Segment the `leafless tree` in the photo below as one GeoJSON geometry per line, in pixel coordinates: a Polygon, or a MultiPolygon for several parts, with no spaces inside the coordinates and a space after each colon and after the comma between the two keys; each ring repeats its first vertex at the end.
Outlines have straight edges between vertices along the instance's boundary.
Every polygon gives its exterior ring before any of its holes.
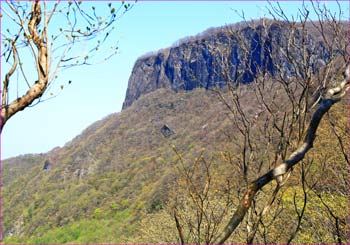
{"type": "Polygon", "coordinates": [[[112,51],[102,52],[105,47],[105,42],[113,31],[115,22],[133,6],[129,3],[123,2],[116,8],[110,3],[106,3],[106,8],[101,10],[96,7],[82,1],[54,2],[40,1],[36,0],[31,2],[25,1],[9,1],[1,2],[1,16],[4,28],[2,32],[3,48],[1,54],[2,64],[8,64],[9,69],[4,76],[1,91],[2,96],[0,132],[8,120],[18,112],[41,101],[44,95],[52,85],[60,70],[81,65],[89,65],[99,62],[98,57],[102,55],[102,61],[107,59],[116,53],[118,47],[114,46],[112,51]],[[89,49],[81,55],[81,48],[84,44],[89,49]],[[16,73],[19,77],[17,83],[13,77],[16,73]],[[34,70],[37,78],[32,78],[34,70]],[[27,57],[33,58],[28,63],[27,57]]]}
{"type": "MultiPolygon", "coordinates": [[[[303,5],[295,20],[288,18],[278,3],[267,10],[274,20],[264,19],[257,21],[248,21],[244,19],[244,23],[238,26],[229,26],[226,33],[228,45],[209,45],[218,65],[217,75],[225,81],[228,92],[217,89],[213,90],[231,113],[231,118],[235,129],[230,138],[236,144],[235,153],[227,155],[227,161],[239,171],[242,181],[231,186],[241,190],[246,185],[246,190],[236,196],[226,191],[226,199],[230,202],[223,202],[222,198],[211,194],[213,176],[210,163],[199,157],[191,167],[182,163],[183,178],[189,199],[178,203],[174,202],[171,210],[181,244],[190,243],[222,244],[230,240],[239,225],[245,224],[245,242],[250,243],[267,243],[279,241],[290,243],[294,241],[302,223],[308,221],[305,215],[312,190],[321,201],[329,217],[334,235],[334,242],[341,243],[344,235],[339,227],[345,225],[322,198],[322,194],[314,190],[319,182],[319,177],[312,181],[311,168],[314,162],[307,153],[317,144],[316,137],[321,121],[328,120],[333,133],[337,140],[342,157],[342,161],[350,165],[342,132],[346,130],[337,128],[335,118],[330,117],[330,109],[339,102],[343,103],[350,86],[350,70],[346,23],[341,21],[341,17],[332,13],[322,5],[312,2],[311,10],[303,5]],[[283,188],[289,181],[290,186],[300,183],[300,191],[294,191],[292,200],[294,212],[287,217],[293,219],[288,226],[288,234],[277,233],[281,237],[270,240],[269,235],[273,223],[280,222],[285,218],[283,202],[283,188]],[[232,62],[233,51],[231,44],[239,44],[240,64],[232,62]],[[300,173],[300,178],[290,180],[293,168],[300,173]],[[249,77],[253,80],[249,85],[241,85],[241,81],[249,77]],[[316,12],[318,20],[310,20],[310,11],[316,12]],[[181,208],[185,209],[184,204],[193,209],[180,212],[181,208]],[[205,168],[201,171],[197,170],[199,165],[205,168]],[[234,213],[230,214],[230,209],[235,209],[234,213]],[[252,57],[261,55],[258,59],[252,57]],[[203,176],[198,178],[200,172],[203,176]]],[[[319,174],[328,167],[325,160],[320,162],[326,168],[318,170],[319,174]]],[[[181,154],[176,152],[182,162],[181,154]]],[[[227,179],[222,178],[223,184],[227,179]]]]}

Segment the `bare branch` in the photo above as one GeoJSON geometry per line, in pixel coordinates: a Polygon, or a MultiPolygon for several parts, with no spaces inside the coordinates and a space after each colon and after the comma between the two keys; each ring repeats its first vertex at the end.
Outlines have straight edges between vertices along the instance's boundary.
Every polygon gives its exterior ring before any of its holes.
{"type": "Polygon", "coordinates": [[[176,209],[174,209],[173,214],[175,220],[176,226],[180,239],[181,244],[185,244],[185,242],[183,234],[182,228],[178,219],[177,213],[176,209]]]}
{"type": "MultiPolygon", "coordinates": [[[[272,180],[279,176],[284,174],[296,164],[302,160],[307,152],[313,147],[313,144],[316,137],[316,132],[320,122],[323,117],[335,103],[339,102],[341,98],[345,95],[345,93],[350,87],[350,77],[349,76],[337,86],[333,88],[329,89],[327,93],[329,96],[321,100],[320,104],[313,114],[304,138],[303,144],[295,151],[281,164],[268,172],[251,183],[248,187],[235,212],[231,218],[228,224],[221,234],[221,235],[216,238],[214,244],[223,244],[242,221],[252,202],[257,192],[272,180]]],[[[346,71],[350,70],[349,65],[346,71]]]]}
{"type": "Polygon", "coordinates": [[[5,75],[5,79],[3,82],[2,99],[2,107],[7,105],[8,103],[8,87],[10,82],[10,78],[16,69],[18,63],[17,50],[15,45],[13,42],[12,46],[13,64],[11,68],[7,74],[5,75]]]}

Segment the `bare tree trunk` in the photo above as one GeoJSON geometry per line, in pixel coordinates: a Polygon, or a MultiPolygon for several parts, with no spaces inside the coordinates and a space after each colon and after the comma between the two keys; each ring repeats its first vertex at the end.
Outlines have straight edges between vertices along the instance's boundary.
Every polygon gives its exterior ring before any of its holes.
{"type": "Polygon", "coordinates": [[[229,237],[242,221],[251,205],[252,201],[259,190],[274,179],[285,174],[290,169],[304,158],[306,153],[312,148],[316,135],[317,129],[323,117],[335,103],[339,102],[349,89],[350,87],[350,66],[348,66],[346,70],[346,79],[340,83],[337,87],[328,90],[326,98],[322,99],[318,107],[313,114],[305,135],[302,145],[287,158],[284,162],[257,179],[250,184],[242,198],[238,207],[223,231],[215,240],[213,244],[223,244],[229,237]]]}

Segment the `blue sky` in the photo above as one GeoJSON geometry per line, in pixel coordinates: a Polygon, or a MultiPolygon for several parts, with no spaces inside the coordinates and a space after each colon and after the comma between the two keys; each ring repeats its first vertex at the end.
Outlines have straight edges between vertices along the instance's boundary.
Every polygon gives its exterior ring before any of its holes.
{"type": "MultiPolygon", "coordinates": [[[[112,113],[119,112],[123,104],[128,81],[134,63],[138,57],[146,53],[170,46],[179,39],[184,37],[198,34],[208,28],[241,21],[234,10],[244,11],[247,19],[263,18],[266,13],[263,9],[267,6],[267,2],[261,1],[257,2],[251,1],[240,2],[236,1],[197,1],[193,2],[181,1],[139,1],[130,12],[117,21],[113,41],[118,41],[119,53],[107,62],[93,66],[82,66],[61,72],[58,79],[55,83],[59,85],[71,80],[72,84],[66,88],[55,98],[18,113],[8,121],[3,131],[1,141],[1,159],[28,153],[44,153],[57,146],[62,146],[80,133],[88,126],[94,122],[112,113]]],[[[295,13],[302,3],[295,0],[295,2],[283,2],[281,5],[287,14],[295,13]]],[[[348,15],[349,11],[348,1],[341,2],[343,11],[348,15]]],[[[337,10],[335,2],[327,2],[327,7],[337,10]]],[[[3,79],[6,67],[1,60],[2,68],[1,80],[3,79]]],[[[107,3],[102,1],[93,3],[98,7],[107,3]]],[[[2,18],[2,32],[5,24],[6,18],[2,18]]]]}

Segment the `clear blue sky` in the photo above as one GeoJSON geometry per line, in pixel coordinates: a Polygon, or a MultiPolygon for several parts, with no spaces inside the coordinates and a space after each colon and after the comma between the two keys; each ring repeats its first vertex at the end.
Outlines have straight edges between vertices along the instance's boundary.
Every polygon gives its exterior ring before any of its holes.
{"type": "MultiPolygon", "coordinates": [[[[128,80],[134,63],[138,57],[146,53],[170,46],[176,41],[181,38],[199,33],[210,27],[214,27],[236,22],[241,20],[233,10],[244,11],[247,18],[252,19],[267,16],[264,8],[268,4],[263,1],[258,2],[250,1],[241,2],[235,1],[198,1],[194,2],[176,1],[167,2],[163,1],[139,1],[130,12],[117,21],[115,39],[119,40],[119,53],[107,62],[94,66],[77,67],[60,73],[56,84],[66,83],[64,82],[72,79],[73,83],[56,98],[20,112],[8,121],[3,131],[1,142],[1,158],[5,159],[12,156],[29,153],[44,153],[57,146],[62,146],[80,133],[88,126],[94,122],[112,113],[120,112],[127,87],[128,80]]],[[[282,2],[281,5],[287,14],[296,13],[302,2],[282,2]]],[[[348,2],[344,0],[341,4],[344,11],[348,17],[349,9],[348,2]]],[[[335,2],[326,2],[328,7],[337,10],[335,2]]],[[[2,61],[2,81],[6,71],[2,61]]],[[[106,2],[96,2],[95,5],[106,4],[106,2]]],[[[3,27],[7,24],[2,22],[3,27]]]]}

